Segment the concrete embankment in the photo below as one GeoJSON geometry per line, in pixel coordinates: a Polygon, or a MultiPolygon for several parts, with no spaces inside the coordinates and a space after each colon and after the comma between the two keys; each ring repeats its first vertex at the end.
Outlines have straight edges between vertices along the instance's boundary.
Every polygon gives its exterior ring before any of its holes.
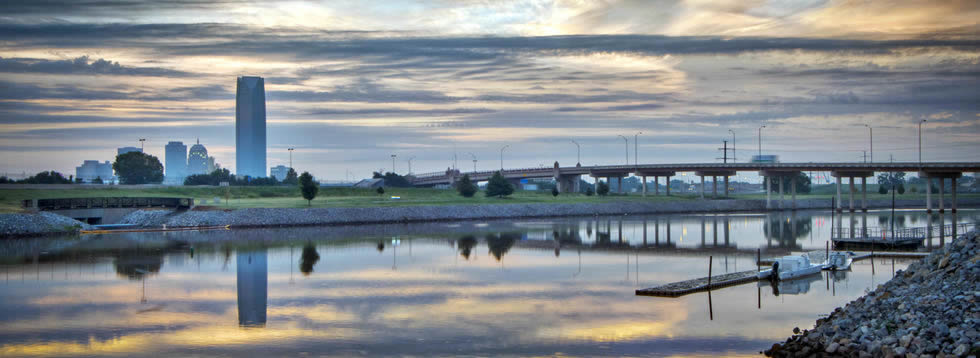
{"type": "Polygon", "coordinates": [[[895,277],[866,295],[833,312],[829,317],[817,320],[814,328],[793,336],[783,343],[775,345],[764,353],[769,356],[782,357],[830,356],[853,357],[908,357],[977,356],[980,351],[980,302],[980,240],[975,232],[970,232],[902,271],[897,272],[895,277]]]}
{"type": "MultiPolygon", "coordinates": [[[[175,212],[160,210],[139,210],[125,216],[117,223],[151,227],[166,225],[170,227],[222,226],[245,227],[310,226],[319,225],[346,225],[442,221],[533,218],[609,215],[629,215],[709,212],[757,212],[766,210],[765,200],[691,200],[659,201],[617,200],[613,198],[598,199],[593,203],[560,203],[416,206],[345,208],[260,208],[229,210],[195,210],[175,212]]],[[[75,223],[53,214],[0,214],[0,237],[9,236],[60,234],[73,231],[67,229],[68,224],[75,223]]],[[[831,199],[805,199],[797,201],[797,209],[830,209],[831,199]]],[[[902,200],[896,202],[897,207],[922,207],[923,203],[916,200],[902,200]]],[[[961,207],[980,207],[980,198],[969,198],[960,202],[961,207]]],[[[869,208],[890,207],[891,201],[869,201],[869,208]]],[[[779,208],[774,200],[773,207],[779,208]]]]}

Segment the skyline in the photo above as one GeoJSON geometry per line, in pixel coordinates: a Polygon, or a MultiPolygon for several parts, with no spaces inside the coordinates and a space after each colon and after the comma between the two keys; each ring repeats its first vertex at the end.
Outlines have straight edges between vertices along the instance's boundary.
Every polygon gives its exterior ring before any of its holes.
{"type": "Polygon", "coordinates": [[[475,153],[481,171],[497,167],[499,147],[510,145],[504,157],[506,167],[574,165],[577,151],[570,138],[582,144],[582,165],[621,163],[624,141],[638,131],[640,163],[715,162],[720,145],[735,131],[737,158],[742,162],[756,152],[756,129],[764,124],[762,151],[788,161],[861,161],[868,144],[867,123],[874,128],[874,161],[917,161],[917,121],[929,119],[923,131],[923,161],[963,161],[973,159],[980,148],[980,57],[979,4],[968,2],[887,1],[870,4],[849,1],[777,2],[631,2],[512,1],[484,2],[403,1],[366,4],[324,1],[316,5],[287,1],[184,1],[183,9],[132,0],[108,6],[95,0],[71,3],[8,1],[0,18],[0,152],[0,172],[55,170],[67,173],[84,160],[110,160],[118,146],[136,146],[138,138],[147,138],[146,152],[163,159],[166,142],[204,138],[210,154],[234,173],[234,93],[230,78],[250,74],[267,79],[268,159],[264,169],[289,162],[286,148],[293,147],[295,167],[327,180],[345,179],[348,169],[359,178],[391,165],[390,154],[398,155],[395,171],[405,173],[409,157],[416,172],[442,171],[453,164],[454,147],[460,170],[472,169],[469,153],[475,153]]]}

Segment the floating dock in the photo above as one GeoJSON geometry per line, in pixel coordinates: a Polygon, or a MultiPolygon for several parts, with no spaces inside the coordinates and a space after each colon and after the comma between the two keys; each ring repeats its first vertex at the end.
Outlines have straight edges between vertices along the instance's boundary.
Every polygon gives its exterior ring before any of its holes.
{"type": "Polygon", "coordinates": [[[672,283],[651,288],[636,290],[636,295],[666,297],[677,297],[696,292],[704,291],[751,282],[759,280],[758,275],[758,271],[754,270],[745,271],[719,275],[711,277],[710,286],[708,277],[672,283]]]}

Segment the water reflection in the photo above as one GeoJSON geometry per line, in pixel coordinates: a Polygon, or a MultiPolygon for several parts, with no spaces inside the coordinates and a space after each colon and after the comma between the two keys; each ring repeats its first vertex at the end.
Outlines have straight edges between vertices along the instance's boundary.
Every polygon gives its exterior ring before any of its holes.
{"type": "MultiPolygon", "coordinates": [[[[909,262],[855,262],[852,272],[834,272],[766,289],[750,284],[672,299],[636,297],[633,290],[707,274],[707,255],[714,255],[714,273],[754,268],[756,249],[778,255],[793,247],[822,249],[830,234],[830,213],[802,212],[796,215],[752,213],[721,215],[637,216],[396,225],[107,235],[60,239],[27,239],[0,243],[0,286],[0,356],[103,355],[140,356],[292,356],[307,352],[338,355],[498,356],[575,354],[586,356],[702,355],[721,356],[754,354],[785,337],[794,326],[807,327],[818,317],[889,279],[909,262]],[[154,305],[142,305],[132,299],[142,283],[154,305]],[[290,279],[297,268],[305,274],[316,272],[296,281],[290,279]],[[787,226],[786,219],[810,223],[787,226]],[[487,251],[493,260],[476,259],[487,251]]],[[[978,213],[963,211],[958,217],[934,215],[933,221],[975,221],[978,213]]],[[[874,225],[881,213],[872,213],[868,221],[874,225]]]]}
{"type": "MultiPolygon", "coordinates": [[[[236,252],[237,260],[237,289],[238,319],[239,325],[246,327],[264,327],[267,321],[268,281],[268,274],[267,251],[263,249],[253,249],[255,250],[240,251],[236,252]]],[[[312,263],[310,268],[312,272],[312,263]]],[[[306,250],[304,247],[304,255],[306,250]]]]}

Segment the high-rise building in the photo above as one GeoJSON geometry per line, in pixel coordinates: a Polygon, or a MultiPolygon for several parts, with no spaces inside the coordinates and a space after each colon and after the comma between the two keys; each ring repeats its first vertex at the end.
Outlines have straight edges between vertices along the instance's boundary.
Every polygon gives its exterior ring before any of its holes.
{"type": "Polygon", "coordinates": [[[281,182],[285,180],[285,179],[288,174],[289,168],[283,165],[279,165],[274,167],[270,168],[270,176],[274,177],[276,180],[281,182]]]}
{"type": "Polygon", "coordinates": [[[266,117],[264,83],[263,77],[243,76],[237,79],[236,110],[236,174],[239,176],[266,177],[266,117]]]}
{"type": "Polygon", "coordinates": [[[208,157],[207,169],[207,173],[210,173],[220,168],[219,164],[215,162],[215,158],[213,156],[209,156],[211,157],[208,157]]]}
{"type": "Polygon", "coordinates": [[[170,141],[165,147],[165,181],[170,184],[182,184],[187,174],[187,146],[179,141],[170,141]]]}
{"type": "Polygon", "coordinates": [[[112,163],[108,161],[101,163],[96,160],[85,160],[81,166],[76,167],[76,172],[75,177],[90,183],[98,178],[104,182],[102,183],[108,183],[114,181],[113,174],[112,163]]]}
{"type": "Polygon", "coordinates": [[[117,155],[126,154],[124,153],[133,152],[142,152],[142,149],[137,147],[120,147],[122,148],[117,148],[117,155]]]}
{"type": "Polygon", "coordinates": [[[268,267],[266,249],[256,249],[252,251],[236,251],[237,271],[237,297],[239,325],[249,327],[265,327],[267,319],[268,267]]]}
{"type": "Polygon", "coordinates": [[[204,174],[212,173],[213,169],[209,171],[209,157],[206,148],[200,144],[199,139],[198,139],[197,143],[190,148],[187,160],[187,175],[204,174]]]}

